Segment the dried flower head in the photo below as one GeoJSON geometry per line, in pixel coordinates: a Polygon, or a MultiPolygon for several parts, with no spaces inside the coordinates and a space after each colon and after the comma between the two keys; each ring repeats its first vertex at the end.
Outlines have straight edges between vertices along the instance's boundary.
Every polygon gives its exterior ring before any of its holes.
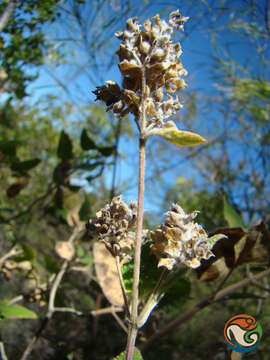
{"type": "Polygon", "coordinates": [[[113,256],[117,256],[124,257],[134,246],[134,240],[135,238],[130,230],[136,223],[137,217],[137,203],[134,201],[128,204],[121,200],[121,196],[117,196],[112,199],[111,203],[107,205],[96,213],[94,217],[89,220],[86,227],[91,235],[97,235],[98,239],[102,241],[113,256]]]}
{"type": "Polygon", "coordinates": [[[195,211],[190,214],[186,214],[182,208],[178,205],[174,204],[171,209],[171,210],[166,213],[167,217],[165,224],[159,226],[156,230],[151,232],[151,236],[153,243],[151,247],[152,252],[154,253],[159,260],[158,266],[164,266],[170,270],[180,263],[192,268],[197,268],[200,264],[200,259],[207,259],[213,255],[210,249],[211,247],[206,233],[199,223],[192,222],[199,212],[195,211]]]}
{"type": "Polygon", "coordinates": [[[169,117],[181,108],[182,106],[177,96],[173,98],[170,94],[185,88],[186,84],[182,77],[186,75],[187,71],[183,67],[180,58],[182,51],[180,43],[173,44],[171,37],[174,29],[183,30],[183,25],[189,18],[183,17],[178,10],[170,13],[169,23],[160,19],[159,15],[153,16],[153,23],[149,20],[145,21],[143,30],[134,17],[127,20],[126,25],[126,29],[115,34],[121,41],[120,48],[117,52],[120,61],[119,68],[123,76],[123,90],[114,82],[107,82],[105,86],[98,87],[97,90],[93,91],[96,96],[96,100],[102,100],[107,104],[108,109],[122,116],[132,112],[135,116],[143,112],[142,104],[144,99],[146,106],[145,110],[148,126],[162,126],[165,119],[169,117]]]}

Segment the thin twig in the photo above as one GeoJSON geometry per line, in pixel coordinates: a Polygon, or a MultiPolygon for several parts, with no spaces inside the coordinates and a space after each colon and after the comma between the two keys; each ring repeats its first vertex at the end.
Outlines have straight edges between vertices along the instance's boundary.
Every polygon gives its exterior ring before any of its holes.
{"type": "Polygon", "coordinates": [[[128,333],[128,329],[127,328],[124,324],[120,318],[115,312],[116,311],[112,311],[112,313],[111,313],[114,318],[115,318],[117,322],[120,326],[125,332],[126,333],[128,333]]]}
{"type": "Polygon", "coordinates": [[[49,196],[56,187],[56,184],[55,186],[51,186],[49,185],[47,192],[38,198],[33,201],[26,209],[22,211],[17,214],[13,215],[10,217],[6,219],[3,219],[2,222],[7,223],[8,223],[13,220],[15,220],[20,217],[26,214],[32,210],[35,205],[44,199],[49,196]]]}
{"type": "Polygon", "coordinates": [[[77,310],[73,308],[65,307],[54,307],[54,312],[59,312],[72,313],[78,316],[87,316],[87,314],[84,314],[84,313],[77,310]]]}
{"type": "Polygon", "coordinates": [[[129,309],[129,306],[126,294],[125,286],[124,283],[121,270],[119,256],[116,256],[115,258],[118,275],[119,280],[122,293],[124,301],[126,314],[127,314],[128,319],[132,318],[131,317],[129,309]]]}
{"type": "Polygon", "coordinates": [[[17,255],[23,251],[19,249],[18,249],[15,244],[15,246],[10,249],[5,255],[0,258],[0,268],[7,259],[16,255],[17,255]]]}
{"type": "Polygon", "coordinates": [[[113,312],[122,312],[123,310],[123,308],[121,307],[109,306],[111,307],[101,308],[103,309],[94,310],[90,312],[92,314],[90,315],[97,316],[107,314],[111,314],[113,312]]]}
{"type": "MultiPolygon", "coordinates": [[[[99,314],[96,314],[93,320],[93,326],[92,324],[93,332],[93,337],[95,338],[97,334],[99,322],[99,314]]],[[[98,311],[101,307],[101,306],[103,295],[102,293],[99,293],[97,296],[95,303],[95,307],[98,311]]]]}
{"type": "MultiPolygon", "coordinates": [[[[54,304],[57,291],[63,277],[67,269],[70,260],[65,260],[62,264],[60,271],[58,273],[54,279],[50,292],[49,296],[49,300],[48,309],[45,317],[42,321],[40,326],[35,335],[30,342],[24,352],[20,360],[26,360],[32,351],[36,343],[47,326],[55,311],[56,311],[60,312],[59,308],[56,308],[58,310],[55,310],[55,308],[54,304]]],[[[78,234],[82,229],[80,227],[76,227],[68,240],[69,243],[73,243],[78,234]]],[[[76,310],[73,311],[76,312],[76,310]]]]}
{"type": "Polygon", "coordinates": [[[225,283],[231,275],[233,271],[234,268],[232,267],[226,275],[222,280],[219,285],[218,285],[216,289],[212,294],[211,297],[212,295],[212,299],[214,299],[216,295],[223,287],[225,283]]]}
{"type": "Polygon", "coordinates": [[[1,340],[0,343],[0,358],[1,356],[0,360],[8,360],[7,354],[6,354],[3,342],[1,340]]]}
{"type": "MultiPolygon", "coordinates": [[[[163,337],[172,331],[176,329],[195,314],[204,308],[214,303],[237,290],[252,284],[251,278],[250,280],[249,278],[227,287],[225,289],[221,290],[216,294],[214,298],[213,298],[212,294],[207,298],[203,300],[185,313],[177,318],[171,322],[163,329],[157,332],[150,337],[145,343],[140,346],[141,352],[147,349],[154,343],[160,341],[162,337],[163,337]]],[[[254,276],[255,280],[258,280],[270,274],[270,269],[267,269],[259,274],[254,276]]]]}
{"type": "Polygon", "coordinates": [[[19,295],[15,297],[8,302],[8,305],[11,305],[16,303],[22,301],[24,297],[22,296],[24,295],[19,295]]]}
{"type": "Polygon", "coordinates": [[[257,281],[254,278],[254,276],[250,270],[249,266],[247,266],[247,273],[248,277],[251,281],[252,284],[262,290],[268,292],[270,292],[270,289],[262,285],[257,281]]]}
{"type": "Polygon", "coordinates": [[[10,18],[11,17],[14,10],[16,6],[17,2],[18,1],[10,0],[4,12],[3,13],[0,18],[0,32],[2,32],[7,25],[10,18]]]}
{"type": "Polygon", "coordinates": [[[266,0],[265,5],[265,22],[267,31],[270,37],[270,23],[269,18],[270,4],[270,0],[266,0]]]}

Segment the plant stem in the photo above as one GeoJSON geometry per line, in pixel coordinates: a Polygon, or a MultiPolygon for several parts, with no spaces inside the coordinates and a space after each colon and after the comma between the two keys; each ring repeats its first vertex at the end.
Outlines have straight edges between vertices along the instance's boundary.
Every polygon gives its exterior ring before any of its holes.
{"type": "Polygon", "coordinates": [[[130,314],[128,302],[125,289],[124,283],[121,271],[119,256],[117,256],[115,257],[117,270],[120,283],[120,285],[124,301],[126,314],[129,319],[130,319],[130,314]]]}
{"type": "Polygon", "coordinates": [[[133,279],[132,300],[131,315],[126,352],[126,360],[132,360],[133,358],[134,349],[138,330],[137,322],[138,312],[139,282],[140,274],[141,247],[142,243],[143,227],[143,219],[144,197],[145,168],[145,148],[146,142],[145,138],[146,114],[146,84],[145,69],[143,65],[142,70],[142,85],[140,113],[140,128],[139,151],[139,170],[138,193],[138,203],[137,224],[135,244],[134,264],[133,279]]]}

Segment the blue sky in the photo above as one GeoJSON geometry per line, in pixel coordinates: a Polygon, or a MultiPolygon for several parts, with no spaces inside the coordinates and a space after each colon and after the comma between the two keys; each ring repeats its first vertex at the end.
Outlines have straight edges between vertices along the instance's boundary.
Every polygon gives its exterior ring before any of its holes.
{"type": "MultiPolygon", "coordinates": [[[[113,33],[125,27],[126,16],[124,14],[126,1],[120,0],[112,0],[106,2],[99,15],[93,20],[94,8],[89,5],[81,15],[84,21],[91,23],[91,28],[86,28],[85,33],[81,34],[77,25],[68,14],[62,17],[61,21],[51,26],[47,25],[46,30],[48,38],[56,42],[56,46],[67,60],[64,64],[60,62],[59,66],[50,66],[50,59],[45,67],[40,71],[38,80],[30,86],[31,101],[34,102],[47,93],[53,93],[61,99],[71,101],[75,105],[90,104],[95,99],[91,91],[98,85],[102,84],[107,80],[113,80],[121,83],[120,73],[117,66],[117,57],[114,53],[118,49],[120,41],[113,37],[108,46],[97,48],[95,54],[89,52],[85,45],[83,36],[87,37],[88,43],[105,39],[108,34],[112,37],[113,33]],[[107,28],[105,33],[99,32],[103,24],[113,17],[115,17],[115,22],[107,28]],[[100,73],[92,65],[95,61],[100,73]],[[113,63],[111,67],[107,65],[113,63]]],[[[223,12],[221,5],[219,11],[215,8],[208,7],[208,2],[196,0],[192,1],[137,1],[131,0],[131,10],[125,10],[132,16],[139,13],[138,21],[142,23],[147,18],[159,13],[166,21],[171,10],[177,9],[186,16],[190,16],[190,20],[185,24],[185,32],[176,33],[175,42],[180,40],[183,50],[182,61],[189,74],[186,80],[188,87],[187,91],[198,91],[205,96],[217,92],[214,68],[215,56],[225,60],[230,53],[243,65],[247,61],[250,68],[256,69],[258,60],[251,44],[237,36],[233,31],[223,30],[224,25],[234,21],[237,25],[238,17],[237,8],[239,1],[231,2],[231,11],[223,12]],[[211,38],[211,29],[215,30],[217,37],[217,48],[211,38]],[[209,16],[201,17],[199,22],[197,15],[205,11],[209,16]]],[[[123,138],[120,143],[120,153],[124,154],[130,158],[120,162],[117,176],[120,181],[128,181],[130,186],[125,193],[126,200],[130,200],[136,196],[135,175],[130,180],[130,174],[134,172],[134,166],[137,162],[135,148],[130,140],[123,138]]],[[[189,130],[198,132],[207,138],[217,134],[211,134],[212,121],[218,122],[220,117],[218,107],[212,109],[210,113],[201,112],[189,130]]],[[[181,166],[177,166],[164,174],[165,186],[172,185],[177,175],[194,176],[200,181],[199,173],[192,166],[187,169],[186,162],[181,166]]],[[[172,147],[171,154],[176,164],[182,161],[182,155],[172,147]]],[[[153,208],[153,201],[150,190],[150,197],[146,195],[146,208],[153,208]]],[[[185,111],[180,111],[180,118],[179,127],[185,127],[184,117],[185,111]]],[[[237,154],[231,157],[237,164],[237,154]]],[[[111,174],[107,173],[109,186],[111,179],[111,174]]],[[[222,0],[213,4],[222,4],[222,0]]],[[[230,150],[235,153],[235,147],[230,150]]],[[[246,19],[244,14],[241,19],[246,19]]]]}

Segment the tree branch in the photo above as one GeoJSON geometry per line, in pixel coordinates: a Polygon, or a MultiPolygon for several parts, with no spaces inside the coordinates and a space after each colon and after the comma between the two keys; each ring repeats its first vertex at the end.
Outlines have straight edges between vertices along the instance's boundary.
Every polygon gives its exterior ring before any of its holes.
{"type": "MultiPolygon", "coordinates": [[[[32,351],[36,343],[47,326],[54,313],[54,312],[65,311],[62,309],[66,309],[66,312],[71,312],[71,308],[55,308],[54,304],[57,291],[63,277],[67,269],[70,260],[65,260],[62,264],[61,268],[54,280],[50,292],[49,298],[48,309],[45,317],[42,321],[40,326],[35,335],[30,342],[22,355],[21,360],[26,360],[32,351]]],[[[82,230],[80,227],[76,227],[70,237],[68,241],[69,243],[73,243],[78,234],[82,230]]],[[[78,313],[74,308],[73,313],[78,313]]]]}
{"type": "Polygon", "coordinates": [[[2,32],[8,23],[9,20],[12,15],[13,12],[17,4],[17,1],[15,0],[10,0],[5,10],[1,16],[0,19],[0,32],[2,32]]]}
{"type": "Polygon", "coordinates": [[[33,201],[26,209],[22,211],[17,214],[13,215],[12,216],[8,218],[3,220],[2,222],[7,223],[8,223],[13,220],[15,220],[20,217],[26,214],[31,211],[36,204],[43,200],[50,195],[52,191],[56,188],[56,185],[54,186],[49,185],[47,192],[33,201]]]}
{"type": "Polygon", "coordinates": [[[212,294],[207,298],[203,300],[197,304],[191,309],[182,315],[181,315],[171,322],[163,329],[157,332],[150,337],[145,343],[140,346],[140,350],[143,351],[147,350],[152,344],[160,341],[162,337],[175,330],[195,314],[204,308],[214,303],[237,290],[246,286],[251,285],[253,280],[258,280],[270,274],[270,268],[251,278],[253,279],[248,278],[237,283],[227,287],[224,289],[219,291],[213,298],[212,294]]]}
{"type": "Polygon", "coordinates": [[[270,4],[270,0],[266,0],[265,7],[265,22],[267,31],[270,37],[270,23],[269,18],[270,4]]]}

